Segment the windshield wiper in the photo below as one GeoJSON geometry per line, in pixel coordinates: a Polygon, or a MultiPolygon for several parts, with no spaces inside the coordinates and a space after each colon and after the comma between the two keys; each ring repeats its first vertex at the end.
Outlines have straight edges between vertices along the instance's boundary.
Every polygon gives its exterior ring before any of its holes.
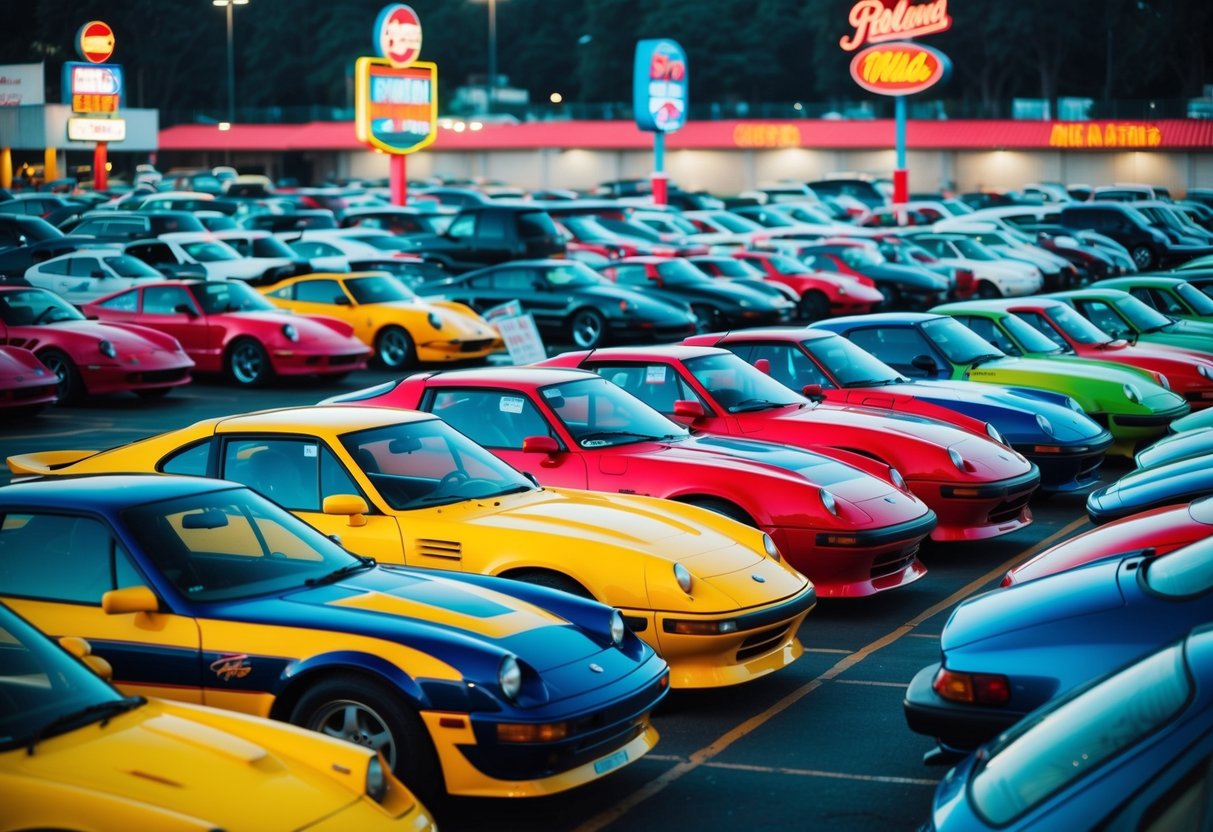
{"type": "Polygon", "coordinates": [[[64,714],[39,727],[26,742],[27,754],[32,755],[38,742],[50,736],[78,727],[99,721],[104,725],[110,718],[145,704],[147,700],[141,696],[134,696],[91,704],[78,710],[64,714]]]}
{"type": "Polygon", "coordinates": [[[976,367],[986,362],[999,359],[1006,356],[999,354],[983,354],[970,359],[968,363],[973,367],[976,367]]]}
{"type": "Polygon", "coordinates": [[[899,383],[900,379],[862,379],[854,381],[844,382],[841,386],[848,389],[890,385],[899,383]]]}
{"type": "Polygon", "coordinates": [[[361,570],[373,568],[377,565],[377,561],[373,558],[351,553],[353,557],[357,558],[357,562],[345,565],[323,576],[316,578],[308,578],[303,582],[308,586],[316,586],[334,582],[361,570]]]}
{"type": "Polygon", "coordinates": [[[753,412],[769,409],[783,407],[791,403],[779,403],[763,399],[752,398],[745,399],[727,409],[730,413],[753,412]]]}
{"type": "Polygon", "coordinates": [[[578,443],[584,447],[585,441],[593,441],[601,439],[606,439],[626,437],[635,437],[643,441],[648,440],[652,441],[660,438],[649,434],[631,431],[597,431],[580,435],[577,438],[578,443]]]}

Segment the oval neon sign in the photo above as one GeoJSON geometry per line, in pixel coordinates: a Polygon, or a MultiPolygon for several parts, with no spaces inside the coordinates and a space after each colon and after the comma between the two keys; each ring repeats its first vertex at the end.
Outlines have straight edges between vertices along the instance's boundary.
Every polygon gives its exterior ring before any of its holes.
{"type": "Polygon", "coordinates": [[[923,91],[945,79],[950,71],[950,60],[940,51],[916,43],[898,42],[870,46],[857,53],[852,60],[850,67],[851,77],[864,89],[877,94],[893,96],[909,95],[923,91]]]}

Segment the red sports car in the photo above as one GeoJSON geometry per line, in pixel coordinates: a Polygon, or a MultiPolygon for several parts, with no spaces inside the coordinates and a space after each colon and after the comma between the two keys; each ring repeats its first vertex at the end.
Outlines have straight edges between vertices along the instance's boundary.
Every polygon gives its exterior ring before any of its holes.
{"type": "Polygon", "coordinates": [[[371,350],[354,336],[351,325],[328,317],[295,315],[272,305],[264,296],[243,283],[234,281],[169,281],[144,285],[100,298],[83,307],[86,314],[110,322],[139,324],[175,337],[197,365],[197,373],[223,373],[239,386],[262,386],[276,376],[318,375],[336,378],[365,367],[371,350]]]}
{"type": "Polygon", "coordinates": [[[174,387],[188,383],[194,363],[173,337],[142,326],[89,321],[73,306],[45,288],[0,287],[0,344],[23,347],[34,352],[41,362],[58,376],[57,392],[59,403],[74,403],[85,396],[130,391],[144,397],[158,397],[166,394],[174,387]]]}
{"type": "Polygon", "coordinates": [[[0,346],[0,418],[24,418],[35,414],[57,400],[57,376],[29,350],[13,346],[0,346]]]}
{"type": "Polygon", "coordinates": [[[781,253],[758,251],[736,251],[730,256],[759,268],[769,280],[789,287],[800,296],[799,311],[801,320],[812,321],[834,315],[861,314],[870,312],[886,299],[870,278],[813,270],[795,258],[781,253]]]}
{"type": "Polygon", "coordinates": [[[1162,555],[1213,535],[1213,497],[1205,497],[1188,503],[1157,508],[1105,524],[1053,546],[1008,571],[1002,580],[1002,587],[1021,583],[1082,565],[1106,557],[1141,549],[1152,549],[1156,555],[1162,555]]]}
{"type": "Polygon", "coordinates": [[[920,543],[935,526],[935,516],[886,465],[859,455],[840,454],[848,463],[811,451],[768,442],[691,433],[612,383],[584,370],[531,367],[501,367],[415,375],[395,384],[336,397],[327,401],[430,411],[515,467],[529,473],[544,485],[644,494],[704,506],[767,532],[791,565],[811,578],[821,596],[864,596],[910,583],[926,573],[916,555],[920,543]]]}
{"type": "Polygon", "coordinates": [[[1032,522],[1027,502],[1041,481],[1038,468],[1008,446],[932,419],[857,406],[812,401],[793,392],[731,352],[711,347],[680,345],[639,349],[615,348],[566,353],[539,363],[544,365],[587,368],[620,385],[656,409],[707,433],[776,441],[832,455],[839,450],[871,457],[900,471],[912,492],[936,512],[938,524],[931,537],[938,541],[984,539],[1014,531],[1032,522]]]}

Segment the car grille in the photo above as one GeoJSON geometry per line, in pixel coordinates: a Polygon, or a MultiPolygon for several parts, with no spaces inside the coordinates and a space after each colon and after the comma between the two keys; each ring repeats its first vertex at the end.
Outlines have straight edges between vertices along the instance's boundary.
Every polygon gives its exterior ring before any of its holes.
{"type": "Polygon", "coordinates": [[[126,377],[129,382],[146,384],[167,383],[177,381],[187,377],[188,369],[184,368],[169,369],[137,373],[129,373],[126,377]]]}
{"type": "Polygon", "coordinates": [[[340,366],[356,364],[363,355],[359,353],[357,354],[338,355],[329,357],[329,366],[340,366]]]}
{"type": "Polygon", "coordinates": [[[874,561],[869,571],[870,577],[874,579],[899,574],[911,564],[917,556],[920,545],[916,542],[908,547],[888,553],[883,560],[874,561]]]}
{"type": "Polygon", "coordinates": [[[43,386],[20,388],[8,391],[7,394],[0,393],[0,399],[4,399],[10,401],[22,401],[36,398],[40,398],[55,392],[56,388],[55,383],[43,386]]]}
{"type": "Polygon", "coordinates": [[[488,347],[493,343],[493,339],[479,339],[475,340],[461,342],[460,347],[460,352],[472,352],[479,351],[488,347]]]}
{"type": "Polygon", "coordinates": [[[757,631],[746,638],[738,649],[736,657],[738,661],[744,661],[773,651],[781,647],[787,640],[790,629],[788,624],[778,626],[757,631]]]}
{"type": "Polygon", "coordinates": [[[988,521],[993,524],[1005,522],[1017,519],[1028,502],[1032,492],[1028,491],[1012,497],[997,505],[988,515],[988,521]]]}

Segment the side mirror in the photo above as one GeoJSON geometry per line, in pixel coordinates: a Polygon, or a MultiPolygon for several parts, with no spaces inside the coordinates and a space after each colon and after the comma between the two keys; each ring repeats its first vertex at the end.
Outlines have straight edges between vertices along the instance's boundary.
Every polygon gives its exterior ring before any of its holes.
{"type": "Polygon", "coordinates": [[[333,303],[339,306],[348,306],[352,304],[348,297],[342,295],[334,298],[333,303]]]}
{"type": "Polygon", "coordinates": [[[104,270],[96,269],[91,272],[90,276],[95,279],[103,279],[107,277],[107,274],[104,270]]]}
{"type": "Polygon", "coordinates": [[[705,414],[703,406],[700,402],[689,400],[679,400],[674,402],[674,416],[687,419],[693,422],[703,418],[705,414]]]}
{"type": "Polygon", "coordinates": [[[91,646],[85,639],[72,636],[65,636],[59,639],[60,646],[87,665],[97,676],[108,681],[112,679],[113,669],[109,662],[103,658],[92,654],[91,646]]]}
{"type": "Polygon", "coordinates": [[[801,391],[805,397],[813,401],[818,402],[824,401],[825,397],[823,391],[822,385],[818,383],[805,385],[801,391]]]}
{"type": "Polygon", "coordinates": [[[108,615],[113,615],[144,612],[149,613],[157,613],[160,607],[158,599],[148,586],[139,585],[108,591],[102,595],[102,609],[108,615]]]}
{"type": "Polygon", "coordinates": [[[189,303],[179,303],[174,308],[174,312],[187,315],[191,318],[197,317],[197,312],[189,303]]]}
{"type": "Polygon", "coordinates": [[[537,453],[553,455],[559,452],[559,445],[556,439],[550,436],[544,435],[529,436],[524,438],[521,450],[525,453],[537,453]]]}
{"type": "Polygon", "coordinates": [[[939,368],[934,359],[928,355],[921,354],[915,356],[911,361],[911,367],[930,374],[936,374],[939,368]]]}
{"type": "Polygon", "coordinates": [[[770,360],[765,358],[760,358],[755,361],[754,365],[758,370],[767,375],[771,375],[771,367],[770,360]]]}
{"type": "Polygon", "coordinates": [[[323,513],[327,515],[348,515],[348,525],[352,527],[359,527],[367,525],[366,513],[370,511],[368,504],[361,496],[352,494],[336,494],[324,498],[322,506],[323,513]]]}

